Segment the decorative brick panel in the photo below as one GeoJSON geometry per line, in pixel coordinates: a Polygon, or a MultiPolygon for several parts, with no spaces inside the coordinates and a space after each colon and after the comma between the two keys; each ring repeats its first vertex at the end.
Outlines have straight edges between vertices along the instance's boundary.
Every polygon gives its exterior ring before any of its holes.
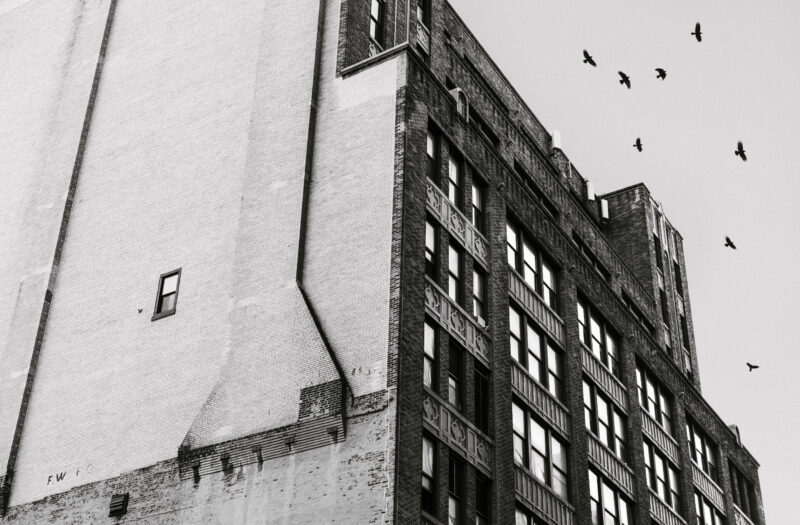
{"type": "Polygon", "coordinates": [[[512,297],[523,307],[527,314],[538,322],[547,332],[550,338],[563,347],[565,346],[564,335],[564,322],[550,307],[546,305],[540,296],[536,293],[526,284],[524,280],[513,268],[508,267],[509,283],[509,291],[512,297]]]}
{"type": "Polygon", "coordinates": [[[490,340],[484,331],[473,318],[450,300],[449,296],[431,281],[427,279],[425,291],[425,303],[427,312],[472,354],[486,365],[490,366],[491,361],[490,340]]]}
{"type": "Polygon", "coordinates": [[[430,54],[430,43],[431,35],[429,30],[421,23],[417,21],[416,28],[416,41],[419,46],[426,54],[430,54]]]}
{"type": "Polygon", "coordinates": [[[521,500],[548,520],[552,525],[572,525],[574,522],[574,511],[572,506],[557,496],[549,489],[537,481],[529,474],[522,469],[515,466],[515,489],[521,500]]]}
{"type": "Polygon", "coordinates": [[[491,476],[492,469],[491,465],[492,461],[493,448],[491,440],[470,423],[460,414],[449,406],[437,396],[429,391],[426,391],[423,403],[423,421],[426,427],[443,442],[452,448],[461,452],[469,462],[491,476]]]}
{"type": "Polygon", "coordinates": [[[634,483],[632,471],[593,435],[588,432],[588,449],[589,459],[605,473],[607,477],[613,480],[632,497],[634,493],[634,483]]]}
{"type": "Polygon", "coordinates": [[[684,525],[686,524],[685,520],[658,498],[656,494],[650,491],[649,498],[651,515],[656,522],[662,525],[684,525]]]}
{"type": "Polygon", "coordinates": [[[511,375],[512,385],[516,393],[521,397],[552,425],[556,429],[566,437],[570,436],[570,426],[568,409],[562,404],[556,400],[537,382],[520,367],[517,363],[513,363],[511,367],[511,375]]]}
{"type": "Polygon", "coordinates": [[[662,429],[660,425],[646,412],[642,409],[642,425],[644,433],[660,450],[664,452],[671,461],[676,465],[680,465],[678,443],[662,429]]]}
{"type": "Polygon", "coordinates": [[[453,205],[440,189],[436,187],[434,183],[427,179],[427,201],[428,209],[448,231],[454,237],[463,245],[470,255],[482,264],[484,268],[489,269],[488,260],[488,242],[474,227],[469,219],[453,205]]]}
{"type": "Polygon", "coordinates": [[[615,403],[625,412],[627,412],[627,392],[625,387],[591,352],[587,347],[582,346],[582,361],[583,367],[586,372],[615,403]]]}
{"type": "Polygon", "coordinates": [[[695,485],[720,511],[724,512],[725,508],[724,501],[724,494],[721,488],[704,472],[692,461],[691,463],[692,479],[695,485]]]}

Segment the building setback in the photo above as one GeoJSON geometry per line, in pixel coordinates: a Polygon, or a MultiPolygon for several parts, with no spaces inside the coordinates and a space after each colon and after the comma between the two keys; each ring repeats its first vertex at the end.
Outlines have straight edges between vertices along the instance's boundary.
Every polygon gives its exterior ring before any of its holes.
{"type": "Polygon", "coordinates": [[[756,461],[741,443],[738,429],[723,422],[701,395],[682,238],[643,183],[599,197],[444,0],[261,0],[166,2],[162,0],[0,1],[0,170],[0,429],[0,523],[384,523],[560,525],[765,525],[756,461]]]}

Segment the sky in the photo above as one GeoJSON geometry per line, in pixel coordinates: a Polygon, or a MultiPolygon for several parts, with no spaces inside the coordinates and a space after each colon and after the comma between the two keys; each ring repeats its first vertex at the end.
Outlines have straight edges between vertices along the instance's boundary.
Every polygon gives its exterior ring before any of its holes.
{"type": "Polygon", "coordinates": [[[703,395],[727,423],[738,423],[744,444],[761,464],[759,473],[767,523],[774,525],[797,523],[796,495],[800,493],[800,460],[795,443],[800,431],[800,354],[795,330],[800,331],[800,272],[795,267],[800,256],[800,163],[796,141],[800,138],[800,65],[796,53],[800,52],[800,3],[795,0],[568,0],[449,0],[453,6],[547,129],[560,131],[563,150],[583,176],[591,180],[598,195],[644,181],[683,239],[703,395]],[[587,49],[597,61],[596,69],[582,63],[582,49],[587,49]],[[744,142],[748,162],[734,155],[738,139],[744,142]],[[631,76],[632,90],[619,84],[618,70],[631,76]],[[697,21],[702,24],[703,41],[699,44],[691,34],[697,21]],[[736,252],[723,247],[726,234],[738,245],[736,252]],[[668,71],[665,81],[656,79],[656,66],[668,71]],[[643,152],[633,149],[636,137],[642,138],[643,152]],[[746,361],[762,366],[749,374],[746,361]]]}

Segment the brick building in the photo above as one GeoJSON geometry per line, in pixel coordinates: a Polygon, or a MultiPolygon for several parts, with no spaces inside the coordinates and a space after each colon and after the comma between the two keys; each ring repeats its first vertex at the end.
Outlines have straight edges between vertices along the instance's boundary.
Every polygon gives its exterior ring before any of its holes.
{"type": "Polygon", "coordinates": [[[701,396],[682,239],[643,184],[598,197],[445,0],[192,0],[0,0],[0,174],[0,455],[0,523],[500,523],[566,525],[765,525],[756,460],[701,396]]]}

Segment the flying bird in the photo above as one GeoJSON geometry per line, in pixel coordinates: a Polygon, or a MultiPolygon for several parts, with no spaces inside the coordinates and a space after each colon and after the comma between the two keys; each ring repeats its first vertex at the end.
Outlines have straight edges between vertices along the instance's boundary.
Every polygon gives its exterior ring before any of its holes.
{"type": "Polygon", "coordinates": [[[138,313],[142,313],[143,309],[139,308],[138,311],[138,313]]]}
{"type": "Polygon", "coordinates": [[[595,68],[597,65],[595,61],[592,56],[588,53],[588,51],[584,49],[583,54],[584,58],[583,63],[587,63],[595,68]]]}
{"type": "Polygon", "coordinates": [[[747,367],[748,365],[749,371],[750,372],[751,372],[755,369],[761,368],[760,367],[759,365],[755,365],[748,362],[746,362],[747,367]]]}
{"type": "Polygon", "coordinates": [[[618,73],[620,77],[620,84],[624,84],[629,90],[631,88],[630,77],[620,70],[618,73]]]}
{"type": "Polygon", "coordinates": [[[655,68],[655,71],[658,73],[657,78],[659,78],[663,81],[666,77],[667,75],[666,71],[662,68],[655,68]]]}
{"type": "Polygon", "coordinates": [[[736,247],[736,246],[730,238],[731,237],[726,236],[725,238],[725,242],[726,241],[724,245],[725,247],[729,247],[734,250],[738,249],[736,247]]]}
{"type": "Polygon", "coordinates": [[[700,42],[702,41],[702,37],[701,26],[699,22],[697,22],[695,27],[695,31],[690,34],[694,35],[697,41],[700,42]]]}
{"type": "Polygon", "coordinates": [[[640,153],[642,150],[642,146],[643,146],[640,138],[638,137],[637,137],[634,145],[632,146],[635,147],[640,153]]]}
{"type": "Polygon", "coordinates": [[[743,161],[747,161],[747,159],[745,151],[743,147],[743,143],[739,140],[738,143],[737,150],[735,150],[735,155],[739,156],[743,161]]]}

